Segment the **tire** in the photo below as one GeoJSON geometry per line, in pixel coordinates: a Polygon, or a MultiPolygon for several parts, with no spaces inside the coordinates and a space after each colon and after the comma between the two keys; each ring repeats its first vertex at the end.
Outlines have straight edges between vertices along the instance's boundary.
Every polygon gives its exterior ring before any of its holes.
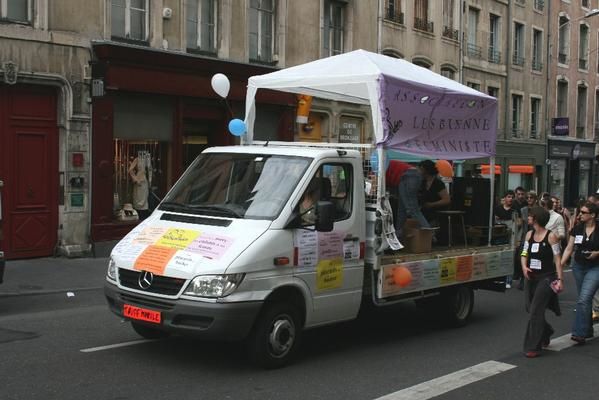
{"type": "Polygon", "coordinates": [[[144,338],[149,339],[160,339],[165,338],[170,336],[170,333],[145,325],[132,321],[131,324],[134,331],[138,334],[144,338]]]}
{"type": "Polygon", "coordinates": [[[300,314],[296,308],[289,304],[283,303],[266,303],[255,323],[253,330],[248,339],[247,346],[249,358],[254,364],[267,369],[279,368],[289,364],[293,359],[295,355],[301,339],[302,330],[300,314]]]}
{"type": "Polygon", "coordinates": [[[472,313],[474,305],[474,291],[469,287],[464,285],[460,285],[450,289],[441,296],[443,308],[443,313],[448,324],[455,327],[461,327],[466,325],[472,313]]]}

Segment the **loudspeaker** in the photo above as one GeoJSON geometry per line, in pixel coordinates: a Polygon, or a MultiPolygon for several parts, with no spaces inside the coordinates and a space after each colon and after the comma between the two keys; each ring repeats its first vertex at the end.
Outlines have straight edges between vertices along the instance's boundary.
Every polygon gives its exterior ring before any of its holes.
{"type": "Polygon", "coordinates": [[[490,180],[483,178],[474,178],[454,177],[451,187],[452,210],[457,210],[464,211],[465,224],[473,226],[488,226],[489,221],[490,203],[490,180]]]}

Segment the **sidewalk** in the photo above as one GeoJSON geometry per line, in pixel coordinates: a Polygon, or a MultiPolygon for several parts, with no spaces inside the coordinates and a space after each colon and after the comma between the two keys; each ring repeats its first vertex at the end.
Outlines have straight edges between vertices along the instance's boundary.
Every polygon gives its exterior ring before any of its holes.
{"type": "Polygon", "coordinates": [[[0,286],[0,297],[45,294],[96,289],[103,287],[108,262],[108,258],[72,258],[56,257],[54,258],[42,258],[23,260],[6,261],[6,267],[4,275],[4,281],[0,286]]]}

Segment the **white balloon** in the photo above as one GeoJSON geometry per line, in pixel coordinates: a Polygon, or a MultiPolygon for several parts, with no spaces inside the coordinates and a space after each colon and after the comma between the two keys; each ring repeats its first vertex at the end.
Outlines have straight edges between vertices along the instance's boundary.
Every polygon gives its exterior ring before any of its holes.
{"type": "Polygon", "coordinates": [[[229,80],[223,73],[218,73],[213,76],[211,80],[211,84],[213,89],[217,94],[223,98],[227,98],[230,88],[230,84],[229,80]]]}

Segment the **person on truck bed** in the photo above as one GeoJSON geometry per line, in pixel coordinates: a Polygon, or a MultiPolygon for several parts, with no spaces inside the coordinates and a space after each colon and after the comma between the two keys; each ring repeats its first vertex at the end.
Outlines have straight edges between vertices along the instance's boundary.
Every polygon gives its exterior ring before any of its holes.
{"type": "Polygon", "coordinates": [[[446,230],[450,228],[446,226],[441,226],[437,212],[448,209],[451,203],[451,199],[448,191],[445,185],[438,176],[438,170],[434,162],[430,160],[422,160],[418,166],[421,174],[423,178],[420,190],[420,199],[423,215],[431,226],[440,227],[441,231],[438,238],[447,238],[446,230]]]}
{"type": "Polygon", "coordinates": [[[397,160],[391,160],[387,169],[386,176],[386,182],[395,194],[397,199],[397,205],[394,211],[395,227],[397,236],[401,237],[403,227],[408,217],[417,220],[421,228],[428,228],[430,225],[420,209],[418,201],[418,192],[421,186],[422,181],[422,177],[417,168],[408,163],[397,160]]]}

